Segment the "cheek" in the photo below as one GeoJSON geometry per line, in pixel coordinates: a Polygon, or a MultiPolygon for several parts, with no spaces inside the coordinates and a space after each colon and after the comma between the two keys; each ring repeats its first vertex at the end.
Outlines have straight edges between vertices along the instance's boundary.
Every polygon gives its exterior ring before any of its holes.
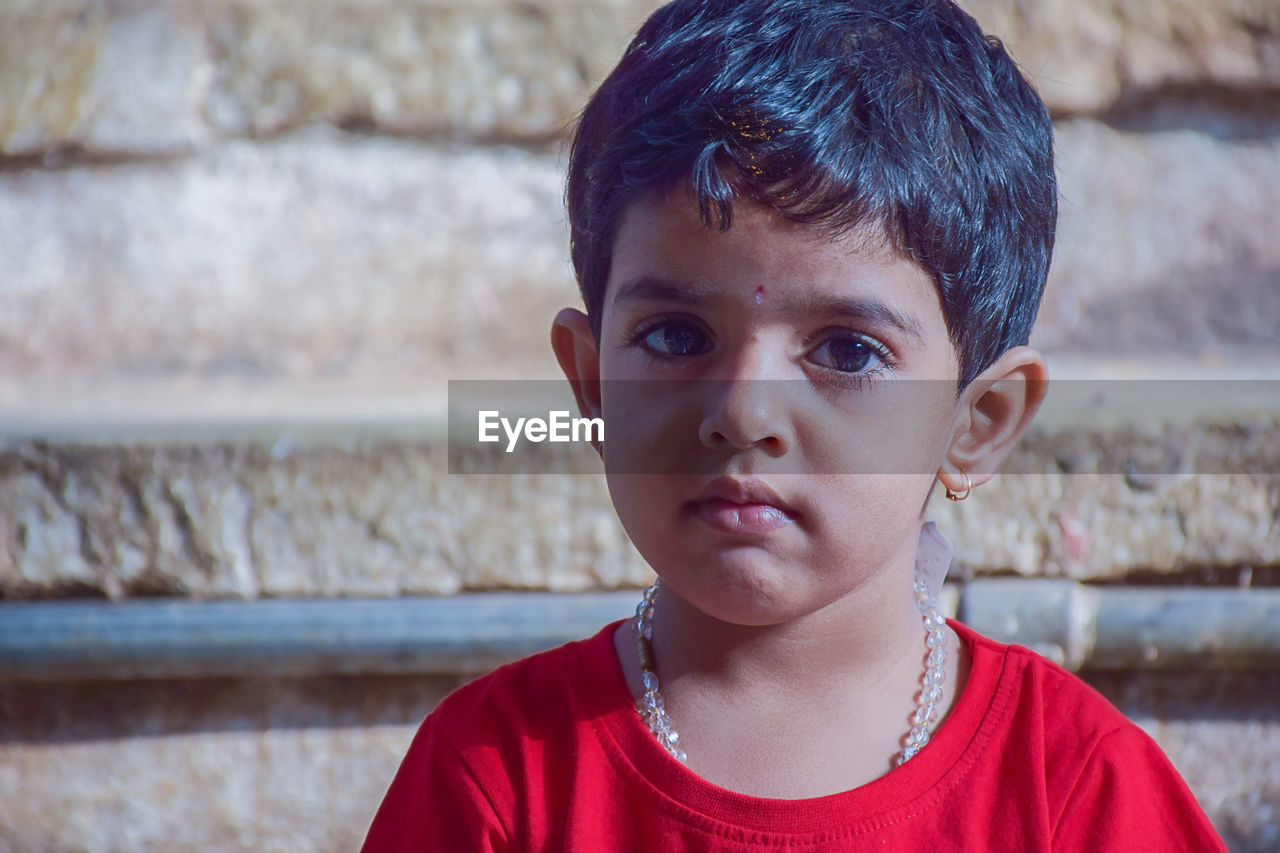
{"type": "Polygon", "coordinates": [[[898,380],[871,391],[835,397],[798,422],[797,435],[811,471],[818,474],[905,477],[926,476],[930,483],[944,454],[953,418],[953,387],[951,383],[916,380],[898,380]]]}
{"type": "Polygon", "coordinates": [[[831,526],[827,533],[838,539],[861,539],[891,534],[899,528],[911,527],[915,524],[933,482],[933,474],[897,475],[872,474],[868,475],[835,475],[815,479],[815,491],[825,495],[828,512],[826,519],[831,526]]]}
{"type": "Polygon", "coordinates": [[[838,475],[813,479],[810,493],[821,500],[824,511],[811,518],[812,541],[817,547],[811,555],[815,565],[825,565],[833,572],[864,581],[893,560],[895,554],[914,553],[920,515],[933,480],[932,475],[838,475]]]}
{"type": "Polygon", "coordinates": [[[611,499],[618,518],[631,542],[647,563],[658,569],[680,563],[679,542],[671,534],[678,486],[673,482],[674,478],[648,474],[621,474],[610,472],[605,476],[611,499]]]}
{"type": "Polygon", "coordinates": [[[611,379],[601,384],[602,407],[606,423],[606,438],[602,452],[610,496],[624,529],[640,553],[652,565],[663,565],[673,560],[671,528],[681,495],[688,491],[689,477],[699,465],[706,467],[711,461],[697,446],[698,409],[671,392],[672,385],[660,381],[611,379]],[[666,389],[669,393],[654,393],[666,389]]]}
{"type": "Polygon", "coordinates": [[[607,439],[602,450],[606,471],[617,475],[684,474],[704,473],[711,460],[699,448],[698,433],[701,410],[696,401],[688,399],[677,384],[658,380],[609,379],[602,383],[601,392],[607,439]]]}

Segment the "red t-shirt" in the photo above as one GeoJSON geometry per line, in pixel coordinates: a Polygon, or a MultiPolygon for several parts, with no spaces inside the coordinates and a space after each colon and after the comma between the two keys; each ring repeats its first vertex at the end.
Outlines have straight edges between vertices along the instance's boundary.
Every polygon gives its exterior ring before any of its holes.
{"type": "Polygon", "coordinates": [[[1023,647],[1001,645],[952,622],[972,656],[970,675],[956,706],[918,756],[880,778],[848,792],[804,800],[765,799],[734,793],[705,781],[664,752],[643,724],[633,704],[611,641],[617,622],[590,638],[508,665],[450,694],[423,723],[375,818],[364,847],[365,852],[412,851],[745,851],[780,848],[791,851],[880,850],[1049,851],[1221,851],[1226,849],[1191,793],[1154,741],[1081,680],[1023,647]]]}

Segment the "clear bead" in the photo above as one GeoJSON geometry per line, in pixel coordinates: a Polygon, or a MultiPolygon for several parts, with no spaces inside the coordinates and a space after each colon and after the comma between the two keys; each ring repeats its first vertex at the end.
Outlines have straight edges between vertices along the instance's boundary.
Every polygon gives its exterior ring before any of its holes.
{"type": "Polygon", "coordinates": [[[945,619],[935,610],[933,610],[925,616],[925,629],[931,633],[945,625],[945,619]]]}
{"type": "Polygon", "coordinates": [[[942,648],[936,648],[931,650],[927,659],[927,665],[931,667],[942,666],[946,661],[946,651],[942,648]]]}
{"type": "Polygon", "coordinates": [[[654,691],[658,690],[659,685],[657,677],[655,673],[647,671],[642,674],[642,682],[646,692],[654,691]]]}
{"type": "Polygon", "coordinates": [[[687,755],[681,748],[677,748],[671,751],[672,756],[682,763],[687,763],[687,755]]]}
{"type": "Polygon", "coordinates": [[[945,672],[940,668],[929,668],[925,674],[925,679],[926,685],[931,685],[938,686],[945,682],[945,672]]]}
{"type": "Polygon", "coordinates": [[[900,763],[904,763],[914,757],[919,752],[918,748],[912,745],[908,744],[902,751],[900,763]]]}
{"type": "Polygon", "coordinates": [[[929,732],[924,726],[913,726],[908,735],[908,745],[914,744],[918,747],[922,747],[928,743],[929,739],[929,732]]]}
{"type": "Polygon", "coordinates": [[[915,712],[912,719],[913,724],[919,726],[926,726],[936,721],[938,716],[937,707],[931,703],[927,703],[918,707],[915,712]]]}
{"type": "Polygon", "coordinates": [[[936,704],[940,702],[943,697],[943,690],[939,684],[931,683],[926,683],[921,695],[921,701],[927,704],[936,704]]]}
{"type": "Polygon", "coordinates": [[[930,632],[927,638],[927,644],[930,649],[940,648],[944,646],[946,642],[946,632],[940,628],[930,632]]]}

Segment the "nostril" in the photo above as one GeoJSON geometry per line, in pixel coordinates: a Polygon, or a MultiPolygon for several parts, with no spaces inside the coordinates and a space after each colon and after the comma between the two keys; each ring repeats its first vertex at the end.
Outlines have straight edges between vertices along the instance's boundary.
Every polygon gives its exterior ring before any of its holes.
{"type": "Polygon", "coordinates": [[[761,441],[760,444],[765,452],[771,455],[780,455],[783,451],[783,442],[778,436],[768,436],[761,441]]]}

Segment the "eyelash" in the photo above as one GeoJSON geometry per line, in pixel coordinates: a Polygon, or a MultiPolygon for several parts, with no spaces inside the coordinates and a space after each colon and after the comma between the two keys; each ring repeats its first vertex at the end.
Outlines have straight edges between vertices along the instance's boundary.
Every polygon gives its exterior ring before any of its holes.
{"type": "Polygon", "coordinates": [[[827,382],[841,388],[852,390],[863,390],[886,378],[886,375],[894,370],[895,360],[889,348],[874,338],[847,328],[838,328],[824,331],[817,336],[805,339],[806,355],[813,353],[818,348],[841,338],[853,340],[867,347],[882,364],[865,372],[847,372],[809,361],[825,373],[827,382]]]}
{"type": "MultiPolygon", "coordinates": [[[[825,330],[821,335],[805,338],[806,356],[814,352],[816,348],[842,338],[852,339],[866,346],[881,362],[880,366],[866,372],[856,373],[844,371],[818,364],[807,358],[806,360],[825,374],[825,381],[840,388],[851,390],[863,390],[884,379],[886,374],[894,369],[894,358],[888,347],[873,338],[846,328],[825,330]]],[[[698,323],[683,317],[660,317],[652,320],[629,334],[625,340],[627,346],[638,346],[655,360],[668,361],[691,357],[700,353],[688,355],[678,355],[656,351],[645,342],[649,336],[667,326],[679,324],[693,328],[706,337],[710,337],[698,323]]]]}
{"type": "Polygon", "coordinates": [[[638,346],[652,358],[665,361],[690,357],[656,351],[646,343],[646,339],[655,332],[668,326],[682,325],[696,330],[706,338],[711,337],[699,324],[687,318],[674,316],[656,318],[645,324],[628,336],[625,343],[629,346],[638,346]]]}

